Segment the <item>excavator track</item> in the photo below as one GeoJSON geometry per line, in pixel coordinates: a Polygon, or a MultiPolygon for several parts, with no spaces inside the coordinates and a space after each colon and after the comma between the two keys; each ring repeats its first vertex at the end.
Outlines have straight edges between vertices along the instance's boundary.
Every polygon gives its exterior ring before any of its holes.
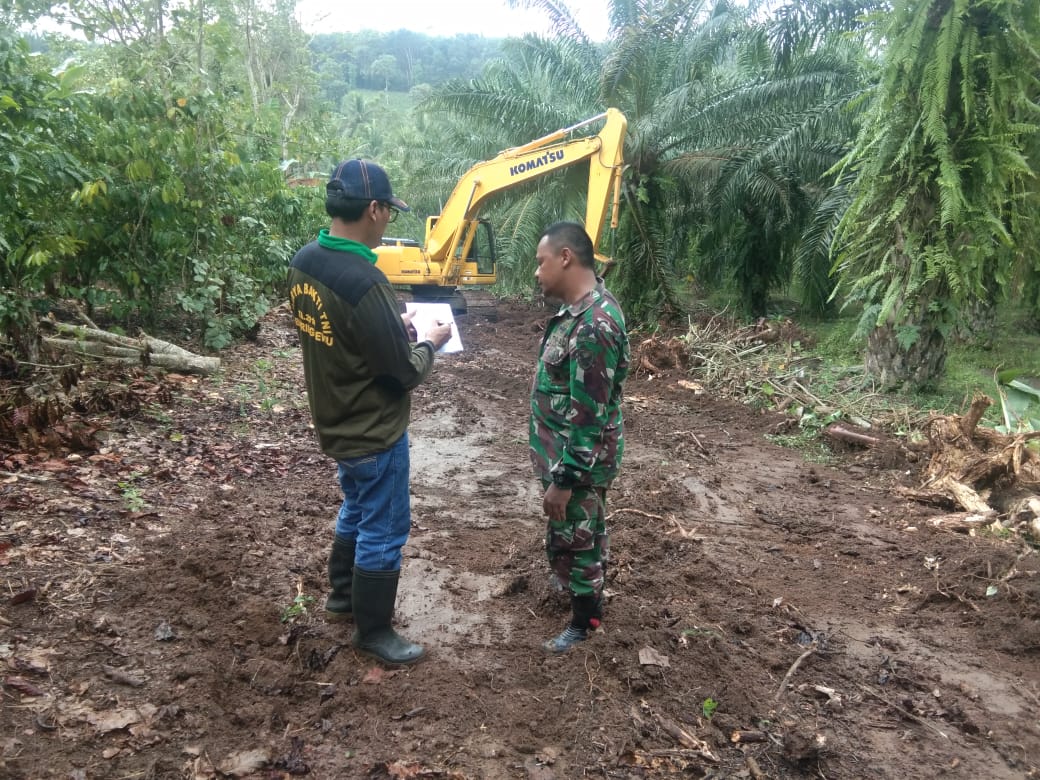
{"type": "Polygon", "coordinates": [[[461,289],[424,287],[406,292],[402,291],[398,293],[399,300],[432,303],[449,303],[455,316],[469,316],[478,317],[492,321],[496,321],[498,317],[498,299],[490,292],[484,289],[470,288],[461,289]]]}

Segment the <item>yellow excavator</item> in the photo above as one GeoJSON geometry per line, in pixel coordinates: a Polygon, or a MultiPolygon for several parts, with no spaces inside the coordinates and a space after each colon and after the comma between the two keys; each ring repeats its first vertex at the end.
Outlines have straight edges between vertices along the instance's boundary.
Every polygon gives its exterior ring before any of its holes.
{"type": "Polygon", "coordinates": [[[611,261],[597,252],[608,205],[613,200],[611,226],[617,226],[624,139],[627,127],[626,117],[614,107],[605,112],[522,145],[505,150],[492,159],[476,164],[462,176],[445,204],[441,214],[427,217],[425,244],[409,239],[383,238],[383,245],[376,249],[377,265],[394,285],[410,287],[415,299],[449,301],[456,310],[465,311],[465,302],[458,289],[496,283],[496,260],[494,236],[491,224],[477,215],[489,197],[520,184],[588,160],[589,173],[585,227],[592,240],[599,262],[611,261]],[[603,125],[596,135],[567,139],[575,132],[601,121],[603,125]]]}

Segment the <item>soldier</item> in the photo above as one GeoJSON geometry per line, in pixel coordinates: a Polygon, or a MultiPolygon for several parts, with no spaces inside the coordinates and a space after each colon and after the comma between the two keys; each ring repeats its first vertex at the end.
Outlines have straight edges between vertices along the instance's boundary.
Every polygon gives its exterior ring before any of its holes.
{"type": "Polygon", "coordinates": [[[548,323],[542,342],[532,391],[529,436],[531,459],[544,488],[542,508],[547,517],[546,548],[550,566],[558,584],[570,592],[572,618],[562,633],[542,644],[547,653],[563,653],[585,639],[601,620],[608,538],[605,522],[606,492],[619,471],[623,450],[622,386],[628,372],[630,353],[623,312],[596,272],[593,243],[581,225],[562,221],[547,228],[537,247],[535,278],[546,296],[562,301],[562,307],[548,323]]]}
{"type": "Polygon", "coordinates": [[[301,340],[308,399],[321,450],[338,462],[338,478],[344,497],[337,519],[328,567],[332,591],[326,603],[326,616],[332,621],[354,620],[353,647],[389,665],[408,665],[423,658],[424,648],[399,636],[392,627],[402,556],[401,552],[410,532],[408,421],[410,414],[410,391],[427,378],[433,366],[435,353],[451,337],[451,325],[435,325],[421,344],[410,343],[411,314],[401,315],[394,291],[376,264],[378,248],[387,225],[408,205],[394,196],[386,172],[374,163],[357,159],[338,164],[326,186],[326,209],[332,224],[295,255],[288,273],[291,305],[301,340]]]}

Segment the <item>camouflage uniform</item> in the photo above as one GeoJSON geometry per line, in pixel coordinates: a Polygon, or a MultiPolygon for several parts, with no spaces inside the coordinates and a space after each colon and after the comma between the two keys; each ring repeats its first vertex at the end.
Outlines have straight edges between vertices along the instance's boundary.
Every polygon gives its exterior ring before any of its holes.
{"type": "Polygon", "coordinates": [[[529,434],[530,453],[535,472],[547,490],[550,483],[573,490],[564,521],[548,521],[546,547],[551,568],[560,584],[577,597],[592,597],[598,618],[608,547],[605,512],[605,492],[618,473],[623,452],[622,385],[628,372],[630,353],[623,313],[613,296],[599,279],[595,288],[575,304],[563,307],[549,322],[541,345],[538,368],[532,389],[529,434]]]}

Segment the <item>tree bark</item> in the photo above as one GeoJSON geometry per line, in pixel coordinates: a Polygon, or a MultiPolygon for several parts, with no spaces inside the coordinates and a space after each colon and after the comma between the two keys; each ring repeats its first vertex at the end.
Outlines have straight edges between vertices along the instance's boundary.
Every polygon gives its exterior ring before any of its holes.
{"type": "Polygon", "coordinates": [[[53,347],[76,354],[93,357],[110,362],[135,363],[143,365],[152,365],[184,373],[211,374],[220,369],[220,359],[198,355],[168,342],[146,336],[136,339],[97,329],[44,321],[60,334],[71,338],[45,337],[43,341],[53,347]]]}
{"type": "Polygon", "coordinates": [[[962,418],[961,425],[961,429],[970,442],[974,434],[975,429],[989,407],[993,403],[992,399],[983,394],[977,394],[974,398],[967,414],[962,418]]]}
{"type": "Polygon", "coordinates": [[[906,389],[915,390],[934,386],[944,375],[947,350],[941,315],[929,311],[930,298],[940,296],[939,291],[921,291],[916,303],[908,302],[904,310],[904,320],[897,322],[891,321],[877,327],[869,334],[866,361],[866,371],[876,380],[880,390],[906,389]],[[900,342],[900,331],[910,327],[917,327],[917,334],[912,344],[905,346],[900,342]]]}

